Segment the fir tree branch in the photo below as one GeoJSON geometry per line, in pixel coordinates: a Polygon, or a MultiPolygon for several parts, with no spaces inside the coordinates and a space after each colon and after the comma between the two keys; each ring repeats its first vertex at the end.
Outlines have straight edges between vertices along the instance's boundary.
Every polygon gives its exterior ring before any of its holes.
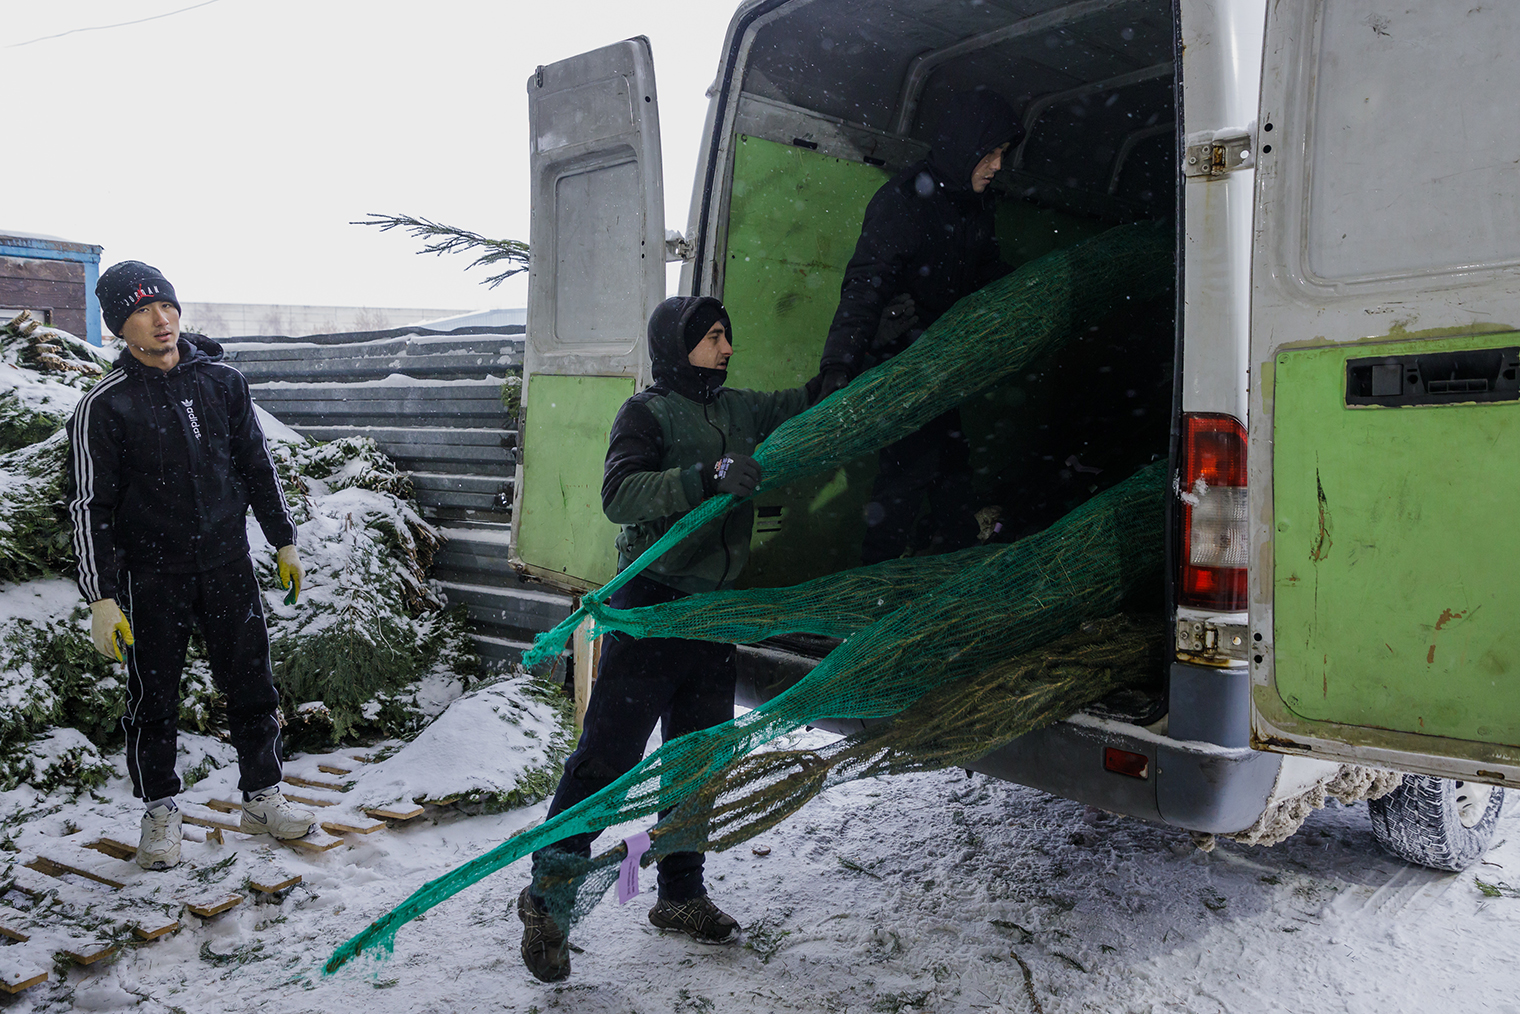
{"type": "Polygon", "coordinates": [[[430,253],[437,254],[482,251],[465,269],[505,263],[511,266],[506,270],[487,278],[483,281],[493,288],[509,277],[526,270],[528,266],[528,245],[520,241],[491,239],[470,231],[407,215],[383,215],[371,212],[368,219],[349,223],[379,227],[381,232],[400,227],[416,239],[429,240],[417,253],[430,253]]]}

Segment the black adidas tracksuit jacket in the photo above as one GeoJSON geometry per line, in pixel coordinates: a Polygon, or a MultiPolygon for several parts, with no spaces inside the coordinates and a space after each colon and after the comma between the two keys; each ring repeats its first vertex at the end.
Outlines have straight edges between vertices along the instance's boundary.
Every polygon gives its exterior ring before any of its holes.
{"type": "Polygon", "coordinates": [[[169,372],[144,365],[124,350],[113,370],[83,397],[70,424],[72,520],[80,590],[87,601],[115,597],[132,627],[136,642],[127,652],[127,762],[137,793],[149,800],[175,794],[181,786],[174,770],[180,677],[192,624],[201,627],[215,681],[228,700],[229,726],[242,771],[240,787],[251,792],[280,782],[278,699],[272,678],[261,597],[249,557],[245,518],[250,504],[271,546],[294,544],[296,532],[243,376],[221,361],[221,346],[199,335],[185,335],[179,342],[180,362],[169,372]]]}

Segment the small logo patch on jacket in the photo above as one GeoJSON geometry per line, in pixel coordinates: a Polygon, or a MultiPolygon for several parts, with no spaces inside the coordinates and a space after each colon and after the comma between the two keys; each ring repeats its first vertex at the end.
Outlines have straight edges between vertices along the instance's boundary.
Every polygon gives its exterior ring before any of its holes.
{"type": "Polygon", "coordinates": [[[180,403],[185,407],[192,430],[194,435],[197,440],[201,440],[201,430],[193,406],[193,400],[189,399],[185,399],[180,403]]]}

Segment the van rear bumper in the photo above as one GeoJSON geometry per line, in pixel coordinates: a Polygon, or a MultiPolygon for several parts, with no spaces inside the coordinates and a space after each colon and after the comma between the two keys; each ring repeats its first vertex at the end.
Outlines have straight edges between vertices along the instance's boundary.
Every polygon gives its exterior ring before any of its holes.
{"type": "MultiPolygon", "coordinates": [[[[1249,827],[1263,814],[1276,783],[1282,759],[1276,754],[1194,740],[1173,739],[1130,724],[1081,714],[1019,738],[969,765],[970,769],[1107,810],[1200,832],[1229,834],[1249,827]],[[1104,750],[1110,747],[1145,756],[1149,762],[1145,778],[1137,778],[1104,769],[1104,750]]],[[[817,661],[762,647],[739,646],[737,702],[751,708],[780,693],[813,667],[817,661]]],[[[824,719],[813,723],[816,727],[847,736],[866,727],[860,719],[824,719]]]]}

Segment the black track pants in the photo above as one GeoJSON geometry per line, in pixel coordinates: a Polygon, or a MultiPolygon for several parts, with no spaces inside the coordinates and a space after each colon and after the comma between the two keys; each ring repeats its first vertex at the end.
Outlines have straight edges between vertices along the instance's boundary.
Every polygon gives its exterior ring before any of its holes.
{"type": "Polygon", "coordinates": [[[900,440],[883,448],[879,454],[879,469],[866,510],[867,531],[861,553],[862,566],[899,558],[906,548],[920,508],[927,496],[935,530],[933,552],[946,552],[974,546],[978,532],[972,509],[973,492],[969,462],[969,448],[961,429],[960,411],[952,409],[900,440]]]}
{"type": "MultiPolygon", "coordinates": [[[[606,639],[578,745],[565,762],[565,770],[548,812],[551,817],[597,792],[638,764],[657,721],[667,742],[688,733],[733,720],[737,654],[734,645],[673,638],[636,639],[624,634],[609,634],[606,639]]],[[[677,902],[704,895],[702,853],[675,853],[658,861],[659,896],[677,902]]],[[[613,608],[632,608],[667,602],[683,597],[681,592],[643,577],[635,577],[608,600],[613,608]]],[[[546,848],[588,856],[599,831],[572,836],[546,848]]]]}
{"type": "Polygon", "coordinates": [[[214,683],[226,699],[231,740],[239,758],[241,790],[250,791],[278,784],[282,776],[278,695],[273,682],[261,596],[249,557],[245,556],[211,570],[188,574],[163,574],[148,568],[126,568],[119,581],[122,608],[132,628],[135,642],[125,653],[128,675],[125,716],[126,760],[136,796],[151,800],[177,794],[182,785],[175,770],[181,675],[192,625],[199,626],[206,643],[214,683]]]}

